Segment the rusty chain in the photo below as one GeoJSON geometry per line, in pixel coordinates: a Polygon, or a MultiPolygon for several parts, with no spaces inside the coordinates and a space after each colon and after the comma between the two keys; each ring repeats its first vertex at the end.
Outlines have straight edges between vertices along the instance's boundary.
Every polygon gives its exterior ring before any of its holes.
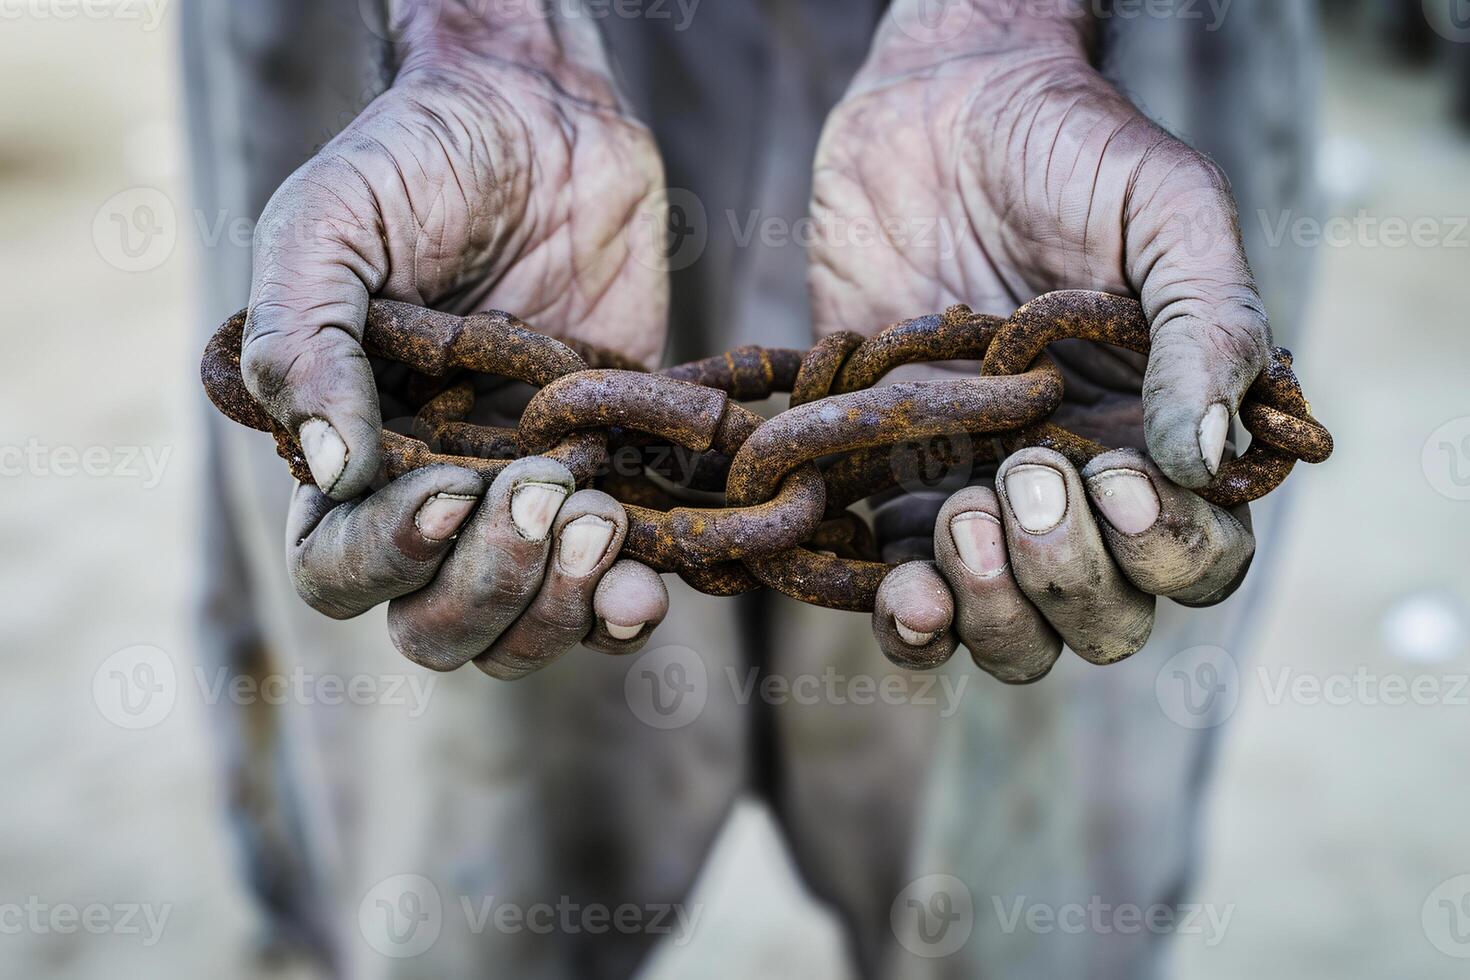
{"type": "MultiPolygon", "coordinates": [[[[1108,449],[1048,421],[1063,400],[1063,376],[1045,349],[1055,341],[1074,337],[1148,354],[1147,321],[1137,301],[1102,293],[1073,291],[1046,294],[1006,318],[977,314],[963,306],[894,325],[870,339],[846,331],[826,337],[809,351],[747,347],[652,374],[600,348],[568,346],[499,311],[460,317],[383,299],[371,301],[363,340],[367,352],[409,367],[418,408],[412,436],[385,429],[381,435],[386,477],[438,463],[454,463],[493,479],[514,457],[541,454],[565,464],[581,486],[597,485],[622,501],[630,519],[623,555],[680,576],[702,592],[729,596],[767,586],[814,605],[868,612],[889,566],[878,562],[870,529],[849,507],[916,477],[917,458],[895,454],[893,447],[923,440],[956,439],[939,447],[938,462],[953,465],[989,461],[1027,445],[1053,448],[1079,467],[1108,449]],[[466,422],[475,404],[474,375],[493,375],[538,387],[513,430],[466,422]],[[981,360],[979,377],[875,385],[903,364],[981,360]],[[768,420],[739,403],[790,393],[790,408],[768,420]],[[691,490],[723,494],[722,506],[693,506],[668,488],[671,480],[691,490]],[[627,474],[607,466],[612,451],[634,453],[637,465],[627,474]],[[671,446],[694,455],[682,473],[669,465],[671,446]]],[[[1278,347],[1242,403],[1239,417],[1253,439],[1244,454],[1225,462],[1200,496],[1226,508],[1257,499],[1281,485],[1297,461],[1320,463],[1332,454],[1332,437],[1313,417],[1292,369],[1291,354],[1278,347]]],[[[244,310],[224,323],[206,348],[201,377],[218,410],[242,425],[271,433],[297,480],[313,480],[298,443],[248,394],[240,372],[244,310]]]]}

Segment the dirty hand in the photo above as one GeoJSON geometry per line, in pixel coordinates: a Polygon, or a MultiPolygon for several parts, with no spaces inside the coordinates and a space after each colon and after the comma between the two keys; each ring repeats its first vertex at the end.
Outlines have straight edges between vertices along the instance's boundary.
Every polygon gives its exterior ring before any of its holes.
{"type": "Polygon", "coordinates": [[[460,313],[506,308],[553,335],[589,340],[647,363],[662,350],[667,306],[667,273],[634,253],[639,223],[664,228],[662,166],[648,130],[624,115],[610,80],[599,36],[589,21],[568,23],[536,14],[474,13],[469,6],[426,1],[419,17],[412,3],[401,10],[403,65],[392,86],[274,194],[255,232],[252,294],[240,361],[247,386],[272,415],[298,436],[317,485],[297,488],[289,518],[288,559],[296,589],[312,607],[337,618],[353,617],[386,600],[391,639],[409,659],[437,670],[453,669],[472,659],[494,677],[515,677],[536,669],[582,641],[614,653],[636,649],[667,611],[667,595],[659,577],[644,565],[616,560],[628,523],[620,504],[600,492],[575,492],[570,472],[545,457],[517,461],[488,487],[471,471],[447,465],[415,471],[371,492],[380,464],[380,408],[373,363],[360,346],[368,301],[374,294],[460,313]]]}
{"type": "Polygon", "coordinates": [[[1086,20],[994,0],[945,5],[955,28],[923,38],[920,0],[896,0],[862,71],[827,123],[816,162],[813,207],[819,228],[883,228],[878,240],[857,244],[835,233],[824,236],[812,255],[811,290],[817,329],[869,332],[903,317],[961,302],[1003,316],[1033,296],[1056,289],[1090,289],[1140,296],[1151,326],[1152,351],[1147,363],[1109,348],[1073,342],[1052,348],[1067,375],[1069,399],[1057,421],[1118,449],[1078,471],[1054,451],[1027,448],[1005,459],[990,487],[963,488],[944,504],[937,520],[887,519],[892,526],[930,529],[935,562],[905,564],[883,583],[874,617],[875,634],[889,657],[917,667],[941,663],[963,642],[980,666],[1009,683],[1033,682],[1051,670],[1064,643],[1093,664],[1114,663],[1140,650],[1151,632],[1157,595],[1195,606],[1223,601],[1241,581],[1255,549],[1246,512],[1217,509],[1188,490],[1208,484],[1227,448],[1231,417],[1268,356],[1269,328],[1240,241],[1235,206],[1219,168],[1148,121],[1088,64],[1086,20]]]}

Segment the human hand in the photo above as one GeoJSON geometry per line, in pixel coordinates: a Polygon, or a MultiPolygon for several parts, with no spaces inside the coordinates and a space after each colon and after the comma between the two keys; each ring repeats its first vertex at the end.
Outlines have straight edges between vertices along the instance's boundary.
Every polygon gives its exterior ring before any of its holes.
{"type": "Polygon", "coordinates": [[[377,295],[460,313],[503,307],[555,336],[591,341],[648,364],[662,349],[668,298],[666,271],[635,256],[633,233],[641,226],[663,228],[663,174],[651,135],[620,108],[594,26],[533,15],[474,13],[467,7],[429,3],[422,18],[407,7],[403,65],[392,86],[274,194],[256,230],[251,303],[240,357],[245,384],[271,415],[297,435],[317,485],[297,488],[289,520],[289,567],[298,592],[317,609],[337,617],[353,616],[387,600],[390,634],[404,655],[434,669],[452,669],[471,659],[496,677],[518,676],[558,656],[590,634],[590,644],[614,651],[636,650],[667,610],[667,595],[657,574],[633,562],[614,563],[628,524],[621,506],[602,493],[575,490],[570,472],[540,457],[516,462],[486,488],[471,471],[441,465],[411,473],[369,494],[380,467],[381,412],[373,364],[361,344],[369,297],[377,295]]]}
{"type": "Polygon", "coordinates": [[[958,302],[1004,316],[1035,295],[1059,289],[1092,289],[1141,297],[1153,343],[1146,366],[1123,352],[1073,341],[1052,348],[1067,376],[1068,400],[1057,421],[1106,444],[1126,447],[1098,458],[1080,472],[1054,451],[1028,448],[1005,459],[991,488],[965,488],[945,503],[932,527],[935,562],[906,564],[884,580],[873,624],[884,653],[903,664],[933,667],[964,642],[979,665],[1009,683],[1032,682],[1050,671],[1064,642],[1093,664],[1115,663],[1142,648],[1152,628],[1156,595],[1199,606],[1223,601],[1241,581],[1255,549],[1246,511],[1215,508],[1189,490],[1208,484],[1227,449],[1231,417],[1268,356],[1269,326],[1243,253],[1233,199],[1218,167],[1148,121],[1088,64],[1084,22],[988,0],[974,0],[965,32],[924,43],[901,30],[909,0],[897,0],[862,71],[824,129],[814,176],[813,213],[820,228],[886,228],[878,241],[855,244],[839,235],[822,236],[812,254],[811,294],[818,333],[847,329],[867,333],[921,310],[939,310],[958,302]]]}

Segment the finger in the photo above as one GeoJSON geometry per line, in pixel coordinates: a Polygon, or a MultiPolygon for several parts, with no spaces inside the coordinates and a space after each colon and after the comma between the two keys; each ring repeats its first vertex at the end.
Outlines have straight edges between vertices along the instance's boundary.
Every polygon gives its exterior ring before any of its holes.
{"type": "Polygon", "coordinates": [[[410,660],[435,670],[453,670],[487,649],[527,607],[538,591],[546,568],[553,522],[575,485],[571,473],[559,463],[543,457],[527,457],[511,463],[491,484],[477,513],[463,529],[452,553],[444,560],[435,579],[424,588],[391,602],[388,611],[388,628],[395,645],[410,660]]]}
{"type": "Polygon", "coordinates": [[[593,595],[604,573],[612,566],[626,534],[628,521],[622,505],[601,491],[586,490],[573,494],[562,507],[552,528],[552,556],[536,597],[522,614],[486,651],[475,658],[475,663],[489,675],[506,680],[520,677],[554,661],[582,640],[594,625],[593,595]]]}
{"type": "Polygon", "coordinates": [[[1093,505],[1100,517],[1099,526],[1113,557],[1128,579],[1143,591],[1197,606],[1217,604],[1233,593],[1243,579],[1254,553],[1254,541],[1245,512],[1243,520],[1169,481],[1142,452],[1123,448],[1095,458],[1082,472],[1093,505]]]}
{"type": "Polygon", "coordinates": [[[332,499],[347,500],[365,491],[379,469],[381,418],[373,372],[361,344],[369,296],[383,285],[388,264],[373,201],[360,174],[354,174],[342,156],[315,159],[285,181],[270,200],[255,232],[251,302],[242,340],[241,371],[247,388],[272,416],[297,436],[317,486],[332,499]]]}
{"type": "Polygon", "coordinates": [[[294,494],[287,522],[288,571],[298,593],[311,607],[340,620],[356,616],[376,605],[415,590],[430,581],[453,544],[453,538],[478,503],[483,487],[479,475],[460,467],[441,465],[413,471],[361,500],[338,504],[312,486],[301,485],[294,494]]]}
{"type": "Polygon", "coordinates": [[[652,568],[632,560],[625,559],[616,562],[602,577],[594,594],[593,607],[595,626],[582,642],[590,649],[616,655],[637,652],[667,615],[670,597],[662,578],[652,568]]]}
{"type": "Polygon", "coordinates": [[[1079,475],[1063,456],[1049,449],[1029,448],[1009,456],[996,475],[1012,569],[1023,592],[1073,651],[1094,664],[1116,663],[1141,649],[1152,630],[1155,599],[1130,584],[1110,557],[1087,503],[1088,499],[1079,475]]]}
{"type": "Polygon", "coordinates": [[[957,606],[955,630],[978,667],[1007,684],[1028,684],[1045,677],[1059,659],[1062,647],[1060,638],[1020,589],[1010,565],[999,501],[992,489],[971,486],[952,495],[940,512],[934,531],[934,550],[938,565],[949,585],[957,606]]]}
{"type": "Polygon", "coordinates": [[[1237,210],[1224,175],[1214,163],[1172,139],[1148,154],[1137,172],[1126,218],[1125,246],[1129,279],[1139,291],[1150,326],[1152,344],[1144,384],[1145,429],[1149,452],[1169,479],[1187,488],[1204,487],[1218,470],[1232,415],[1267,361],[1270,344],[1269,324],[1241,242],[1237,210]]]}
{"type": "Polygon", "coordinates": [[[914,670],[926,670],[939,667],[948,661],[956,649],[957,640],[951,628],[954,614],[954,603],[947,584],[932,562],[913,562],[900,566],[886,576],[879,588],[872,617],[872,628],[881,650],[894,664],[914,670]]]}

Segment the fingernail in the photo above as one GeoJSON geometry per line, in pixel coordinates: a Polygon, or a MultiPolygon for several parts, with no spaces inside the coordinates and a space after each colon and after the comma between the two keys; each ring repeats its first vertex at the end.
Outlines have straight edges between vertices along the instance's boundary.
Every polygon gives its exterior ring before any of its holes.
{"type": "Polygon", "coordinates": [[[958,514],[951,522],[950,529],[961,562],[973,573],[984,578],[991,578],[1000,574],[1008,564],[1001,523],[990,514],[975,511],[958,514]]]}
{"type": "Polygon", "coordinates": [[[602,559],[613,537],[615,527],[612,522],[597,516],[588,514],[571,521],[561,531],[558,553],[558,563],[567,574],[576,577],[584,576],[593,570],[602,559]]]}
{"type": "Polygon", "coordinates": [[[938,632],[930,632],[924,633],[913,630],[896,617],[893,618],[894,626],[901,640],[909,646],[918,647],[926,646],[936,638],[938,632]]]}
{"type": "Polygon", "coordinates": [[[1229,427],[1229,413],[1224,404],[1217,403],[1210,406],[1200,423],[1198,437],[1200,450],[1203,461],[1212,476],[1217,474],[1220,464],[1229,427]]]}
{"type": "Polygon", "coordinates": [[[421,507],[415,516],[415,523],[422,535],[431,540],[445,540],[453,536],[474,507],[478,498],[472,496],[442,493],[433,496],[421,507]]]}
{"type": "Polygon", "coordinates": [[[567,496],[567,489],[557,484],[529,482],[518,486],[513,494],[510,507],[512,521],[518,532],[529,541],[539,541],[545,538],[560,506],[567,496]]]}
{"type": "Polygon", "coordinates": [[[1135,470],[1115,469],[1098,474],[1089,481],[1089,490],[1100,511],[1110,524],[1120,532],[1130,535],[1140,534],[1153,526],[1159,518],[1161,504],[1152,482],[1145,474],[1135,470]]]}
{"type": "Polygon", "coordinates": [[[341,476],[345,468],[348,453],[346,445],[330,424],[324,419],[314,418],[302,423],[298,433],[298,439],[317,487],[324,493],[329,493],[341,476]]]}
{"type": "Polygon", "coordinates": [[[604,626],[609,635],[618,640],[628,640],[638,635],[647,623],[643,622],[631,625],[621,625],[605,620],[604,626]]]}
{"type": "Polygon", "coordinates": [[[1005,479],[1008,502],[1018,521],[1028,533],[1041,534],[1054,529],[1061,521],[1065,513],[1067,504],[1065,484],[1061,474],[1050,466],[1034,465],[1019,465],[1010,470],[1005,479]]]}

